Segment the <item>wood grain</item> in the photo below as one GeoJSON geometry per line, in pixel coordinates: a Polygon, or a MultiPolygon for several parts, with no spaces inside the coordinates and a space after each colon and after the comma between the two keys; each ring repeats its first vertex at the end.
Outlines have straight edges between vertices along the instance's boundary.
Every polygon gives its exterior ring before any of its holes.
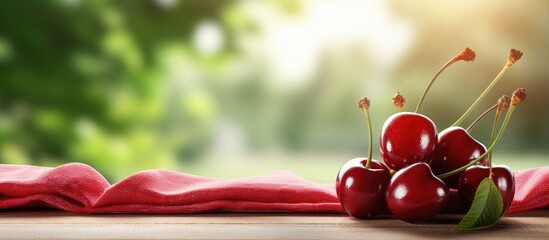
{"type": "Polygon", "coordinates": [[[420,224],[409,224],[386,215],[374,220],[357,220],[342,214],[294,214],[260,213],[225,213],[184,215],[140,214],[80,215],[57,211],[0,211],[0,239],[414,239],[437,238],[467,238],[471,239],[488,238],[504,239],[527,238],[546,238],[549,234],[549,208],[505,217],[494,227],[488,230],[466,233],[455,233],[450,230],[460,219],[460,215],[441,215],[428,223],[420,224]]]}

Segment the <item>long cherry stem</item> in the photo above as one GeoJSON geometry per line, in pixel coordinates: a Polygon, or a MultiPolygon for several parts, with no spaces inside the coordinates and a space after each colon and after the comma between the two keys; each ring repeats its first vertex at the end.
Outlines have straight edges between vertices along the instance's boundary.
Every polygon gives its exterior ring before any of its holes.
{"type": "MultiPolygon", "coordinates": [[[[497,128],[501,114],[501,112],[499,108],[496,111],[496,112],[492,128],[491,132],[490,141],[490,145],[492,145],[493,144],[497,128]]],[[[492,165],[492,154],[491,152],[488,156],[487,160],[487,164],[491,169],[492,165]]]]}
{"type": "Polygon", "coordinates": [[[452,60],[448,62],[442,67],[437,72],[430,81],[426,88],[422,94],[418,103],[415,110],[416,114],[418,112],[421,106],[421,105],[425,98],[427,93],[435,81],[442,72],[449,66],[455,62],[456,61],[452,59],[452,60]]]}
{"type": "Polygon", "coordinates": [[[431,87],[432,85],[438,77],[447,67],[456,62],[462,60],[467,62],[472,61],[474,60],[476,55],[474,51],[467,47],[461,52],[453,58],[440,68],[430,81],[426,88],[422,94],[418,103],[415,110],[416,114],[418,112],[421,106],[421,105],[425,98],[427,93],[431,87]]]}
{"type": "Polygon", "coordinates": [[[511,66],[510,64],[506,64],[505,66],[496,77],[484,91],[469,108],[452,126],[456,126],[462,123],[467,117],[476,107],[490,91],[501,78],[507,71],[511,66]]]}
{"type": "Polygon", "coordinates": [[[370,103],[370,101],[368,97],[363,97],[358,101],[358,105],[360,109],[364,112],[364,114],[368,127],[369,136],[368,155],[367,161],[365,167],[369,169],[370,167],[371,169],[372,153],[373,146],[372,141],[373,138],[372,133],[372,129],[369,111],[370,103]]]}
{"type": "Polygon", "coordinates": [[[372,142],[373,137],[372,130],[371,122],[370,118],[369,109],[366,109],[363,111],[368,125],[369,139],[368,153],[368,157],[366,165],[366,168],[371,168],[372,154],[373,145],[372,142]]]}
{"type": "MultiPolygon", "coordinates": [[[[492,127],[492,132],[490,135],[490,144],[491,146],[494,141],[495,136],[496,138],[496,131],[499,121],[500,116],[501,118],[501,112],[498,108],[498,110],[496,110],[496,115],[494,118],[494,124],[492,127]]],[[[492,166],[492,154],[491,152],[488,156],[488,160],[487,164],[490,166],[492,166]]]]}
{"type": "Polygon", "coordinates": [[[495,104],[495,105],[491,107],[488,109],[483,113],[476,119],[474,121],[466,130],[468,132],[472,131],[473,128],[484,118],[492,111],[498,107],[498,104],[495,104]]]}
{"type": "Polygon", "coordinates": [[[441,179],[451,176],[460,172],[476,164],[490,154],[501,138],[506,127],[514,110],[515,106],[513,105],[512,104],[508,111],[498,133],[493,142],[484,154],[483,154],[476,159],[461,167],[453,170],[449,172],[438,175],[436,176],[441,179]]]}

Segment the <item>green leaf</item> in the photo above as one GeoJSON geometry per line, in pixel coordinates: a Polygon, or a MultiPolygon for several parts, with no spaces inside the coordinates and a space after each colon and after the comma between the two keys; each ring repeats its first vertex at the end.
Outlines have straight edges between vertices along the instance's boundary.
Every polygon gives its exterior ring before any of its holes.
{"type": "Polygon", "coordinates": [[[496,224],[500,217],[503,210],[503,202],[501,194],[499,190],[491,178],[487,177],[479,185],[476,191],[474,200],[470,209],[458,225],[452,229],[455,231],[469,231],[487,228],[496,224]]]}

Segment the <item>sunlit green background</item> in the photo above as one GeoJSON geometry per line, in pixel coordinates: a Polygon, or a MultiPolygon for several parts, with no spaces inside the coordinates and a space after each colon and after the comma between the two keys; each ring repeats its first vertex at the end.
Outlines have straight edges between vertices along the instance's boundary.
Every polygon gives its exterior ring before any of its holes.
{"type": "MultiPolygon", "coordinates": [[[[518,48],[524,52],[523,58],[514,66],[475,112],[475,116],[491,105],[503,94],[509,94],[517,87],[528,88],[528,100],[516,110],[502,141],[494,154],[495,162],[508,164],[516,170],[549,164],[548,92],[549,82],[549,1],[366,1],[354,0],[332,1],[287,1],[95,0],[0,1],[0,163],[56,166],[67,162],[80,161],[95,167],[111,181],[117,181],[136,171],[155,168],[165,168],[212,177],[236,177],[262,174],[281,169],[290,170],[312,181],[331,182],[342,164],[351,158],[367,154],[367,126],[355,102],[364,94],[372,99],[371,111],[374,131],[374,156],[379,160],[378,139],[383,121],[395,111],[390,98],[398,90],[408,99],[405,109],[412,112],[427,82],[439,67],[466,47],[476,50],[477,58],[473,63],[459,62],[446,71],[434,85],[421,111],[433,119],[440,131],[455,121],[483,90],[504,65],[510,48],[518,48]]],[[[492,120],[491,116],[471,133],[480,141],[487,143],[492,120]]]]}

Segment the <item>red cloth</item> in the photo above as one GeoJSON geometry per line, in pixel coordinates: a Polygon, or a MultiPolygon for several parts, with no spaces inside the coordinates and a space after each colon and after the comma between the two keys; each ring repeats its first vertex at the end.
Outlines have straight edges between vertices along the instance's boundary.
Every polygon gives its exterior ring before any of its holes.
{"type": "MultiPolygon", "coordinates": [[[[221,211],[257,211],[280,212],[328,212],[339,213],[343,211],[335,193],[334,184],[317,184],[306,181],[294,174],[286,171],[278,171],[262,176],[249,177],[234,179],[220,179],[203,177],[165,170],[153,170],[138,172],[113,185],[109,184],[102,175],[90,166],[79,163],[71,163],[54,168],[20,165],[0,165],[0,209],[49,207],[79,213],[191,213],[221,211]]],[[[548,167],[515,172],[516,188],[516,196],[507,214],[545,207],[549,207],[549,166],[548,167]]]]}
{"type": "Polygon", "coordinates": [[[0,209],[9,208],[50,207],[78,213],[118,213],[122,212],[141,213],[190,213],[220,211],[279,211],[302,212],[341,212],[342,210],[333,189],[333,184],[316,184],[306,181],[292,173],[281,171],[262,176],[233,179],[219,179],[202,177],[166,170],[153,170],[138,172],[113,185],[109,184],[102,175],[90,166],[79,163],[72,163],[53,168],[18,165],[0,165],[0,209]]]}

